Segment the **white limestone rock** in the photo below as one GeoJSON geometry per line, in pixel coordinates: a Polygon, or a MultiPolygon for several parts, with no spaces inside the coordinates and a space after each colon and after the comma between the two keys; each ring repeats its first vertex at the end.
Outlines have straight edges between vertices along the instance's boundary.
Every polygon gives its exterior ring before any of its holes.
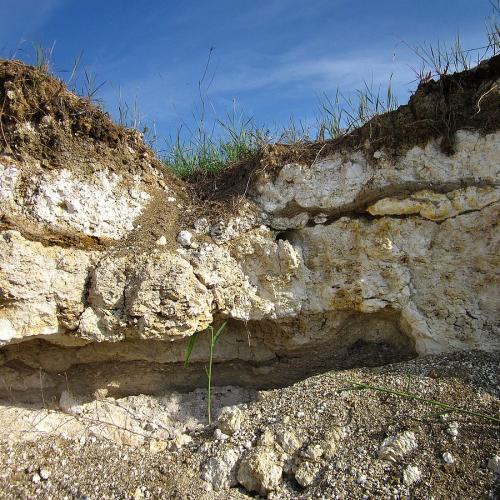
{"type": "Polygon", "coordinates": [[[492,185],[497,182],[500,171],[498,160],[500,153],[500,134],[494,133],[483,136],[477,132],[465,131],[456,132],[455,153],[449,156],[440,151],[439,141],[430,140],[425,147],[416,146],[411,149],[395,163],[390,157],[380,156],[376,165],[360,151],[351,152],[348,157],[343,152],[336,152],[325,158],[318,159],[309,166],[297,163],[286,164],[280,171],[276,179],[272,180],[264,174],[258,183],[256,200],[266,212],[277,215],[288,207],[298,207],[299,211],[309,210],[326,211],[345,209],[363,203],[366,197],[366,185],[374,193],[414,187],[420,189],[431,184],[459,185],[464,177],[464,173],[470,179],[492,185]]]}
{"type": "Polygon", "coordinates": [[[303,439],[297,435],[296,431],[289,429],[284,430],[278,430],[276,433],[276,440],[279,445],[287,454],[292,455],[301,447],[303,443],[303,439]]]}
{"type": "Polygon", "coordinates": [[[257,446],[246,453],[242,460],[238,469],[237,478],[238,482],[246,489],[251,492],[256,492],[264,496],[278,488],[281,482],[283,470],[281,462],[273,449],[265,446],[257,446]]]}
{"type": "Polygon", "coordinates": [[[394,436],[390,436],[385,439],[380,446],[378,455],[380,459],[392,462],[397,462],[416,449],[417,449],[418,445],[415,434],[410,431],[406,431],[394,436]]]}
{"type": "Polygon", "coordinates": [[[19,175],[19,171],[14,165],[4,164],[0,158],[0,201],[14,201],[15,190],[17,182],[19,175]]]}
{"type": "Polygon", "coordinates": [[[239,484],[236,478],[237,466],[239,455],[234,449],[228,449],[219,457],[210,457],[202,466],[202,471],[201,478],[211,484],[213,490],[218,491],[228,489],[239,484]]]}
{"type": "Polygon", "coordinates": [[[416,466],[409,465],[404,469],[403,474],[403,483],[407,486],[411,486],[417,483],[421,480],[422,476],[420,469],[416,466]]]}
{"type": "Polygon", "coordinates": [[[313,484],[318,474],[320,468],[319,464],[309,461],[302,461],[297,468],[294,475],[296,480],[299,485],[305,488],[313,484]]]}
{"type": "Polygon", "coordinates": [[[192,233],[186,230],[182,230],[184,231],[180,231],[177,237],[177,241],[183,246],[186,247],[190,247],[192,244],[192,240],[193,236],[192,233]]]}
{"type": "Polygon", "coordinates": [[[218,428],[224,433],[230,436],[232,435],[240,429],[243,419],[243,412],[239,408],[235,407],[225,407],[222,411],[218,418],[217,423],[218,428]]]}
{"type": "Polygon", "coordinates": [[[29,188],[25,202],[25,212],[41,221],[59,228],[68,226],[77,231],[93,236],[119,239],[134,228],[134,221],[140,214],[150,199],[150,194],[140,189],[138,180],[136,187],[129,191],[120,186],[121,178],[117,175],[104,168],[94,174],[91,179],[81,179],[77,177],[69,170],[65,169],[52,173],[48,173],[35,178],[29,188]]]}

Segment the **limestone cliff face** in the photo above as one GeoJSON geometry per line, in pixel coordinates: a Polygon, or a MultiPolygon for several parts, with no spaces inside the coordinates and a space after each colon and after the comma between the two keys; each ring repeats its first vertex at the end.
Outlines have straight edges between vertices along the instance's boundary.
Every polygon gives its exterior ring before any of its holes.
{"type": "MultiPolygon", "coordinates": [[[[499,202],[500,132],[458,129],[453,135],[454,153],[442,152],[443,137],[438,135],[396,153],[392,147],[332,148],[309,161],[288,161],[267,170],[264,159],[244,199],[232,215],[206,217],[203,206],[189,202],[188,188],[173,180],[153,157],[128,137],[111,146],[87,137],[73,141],[91,141],[78,155],[76,144],[68,143],[58,162],[39,158],[51,117],[38,122],[5,123],[14,144],[22,135],[25,147],[5,147],[0,159],[0,372],[10,385],[30,387],[31,371],[43,369],[54,388],[59,382],[50,376],[77,367],[113,364],[114,377],[148,363],[155,367],[182,361],[187,337],[215,322],[230,320],[216,356],[219,361],[249,362],[257,370],[279,358],[319,349],[344,367],[365,344],[404,356],[473,348],[500,349],[498,325],[499,202]],[[183,229],[193,236],[178,243],[174,237],[183,229]],[[128,362],[128,368],[115,368],[119,362],[128,362]]],[[[204,361],[203,339],[193,354],[194,361],[204,361]]],[[[5,99],[16,100],[16,94],[5,94],[5,99]]]]}

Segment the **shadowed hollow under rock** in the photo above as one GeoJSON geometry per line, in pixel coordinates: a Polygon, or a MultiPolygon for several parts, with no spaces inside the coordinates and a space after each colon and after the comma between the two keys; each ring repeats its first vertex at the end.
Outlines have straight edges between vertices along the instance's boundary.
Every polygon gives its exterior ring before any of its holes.
{"type": "Polygon", "coordinates": [[[0,395],[26,401],[58,396],[66,387],[79,394],[106,389],[111,396],[191,389],[205,384],[204,366],[208,355],[207,335],[201,335],[188,369],[182,365],[189,335],[229,320],[215,353],[214,383],[262,388],[279,387],[329,369],[379,365],[421,355],[470,349],[500,349],[496,296],[498,289],[498,215],[500,154],[498,64],[498,56],[477,69],[454,76],[459,84],[437,90],[433,82],[420,88],[408,105],[371,125],[390,134],[386,121],[401,120],[409,135],[402,141],[399,128],[392,140],[364,136],[368,126],[310,156],[291,145],[287,154],[263,151],[244,177],[245,195],[217,199],[172,176],[134,133],[113,125],[107,116],[62,88],[57,81],[15,61],[0,64],[0,99],[6,103],[1,117],[5,140],[0,155],[0,395]],[[452,136],[442,130],[442,117],[431,115],[447,103],[456,118],[452,136]],[[425,132],[410,134],[423,114],[436,123],[425,132]],[[50,104],[55,95],[63,112],[55,119],[50,104]],[[481,108],[470,120],[466,114],[484,94],[481,108]],[[31,116],[25,108],[36,104],[40,112],[31,116]],[[89,118],[75,120],[75,110],[89,118]],[[50,146],[57,135],[57,150],[50,146]]]}

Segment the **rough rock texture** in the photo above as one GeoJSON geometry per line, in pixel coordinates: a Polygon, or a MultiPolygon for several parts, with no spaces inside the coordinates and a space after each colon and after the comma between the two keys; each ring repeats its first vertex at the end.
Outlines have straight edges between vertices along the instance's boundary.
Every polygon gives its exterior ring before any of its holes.
{"type": "Polygon", "coordinates": [[[238,482],[251,492],[253,491],[266,496],[280,485],[283,471],[280,462],[280,460],[275,451],[271,448],[263,446],[257,446],[251,450],[244,456],[238,469],[237,478],[238,482]]]}
{"type": "Polygon", "coordinates": [[[412,432],[408,431],[396,436],[390,436],[383,441],[380,447],[378,455],[380,459],[396,462],[404,457],[408,454],[417,449],[418,445],[415,434],[412,432]]]}
{"type": "Polygon", "coordinates": [[[326,498],[497,498],[500,492],[499,460],[500,362],[499,352],[465,351],[460,353],[433,355],[383,367],[329,372],[303,380],[292,386],[259,393],[257,400],[244,397],[237,403],[235,388],[215,388],[213,400],[217,407],[238,405],[243,414],[242,427],[224,440],[217,439],[214,430],[203,426],[206,394],[200,389],[191,394],[166,394],[162,397],[138,396],[115,399],[107,397],[90,402],[72,402],[82,413],[71,415],[38,405],[24,406],[0,405],[0,496],[7,499],[28,498],[132,498],[136,497],[187,499],[248,499],[256,496],[241,485],[235,485],[235,475],[241,462],[264,451],[273,460],[261,462],[263,469],[249,467],[248,487],[273,486],[266,497],[276,500],[326,498]],[[443,409],[425,403],[368,390],[356,390],[353,381],[362,381],[368,385],[412,392],[428,400],[436,400],[484,415],[479,417],[457,412],[442,414],[443,409]],[[414,433],[418,448],[393,462],[378,458],[381,445],[385,438],[414,433]],[[310,452],[332,440],[336,443],[334,454],[313,459],[310,452]],[[453,421],[459,424],[460,432],[456,439],[447,432],[453,421]],[[444,452],[453,455],[454,463],[448,464],[442,459],[444,452]],[[48,480],[43,480],[42,470],[49,472],[48,480]],[[165,436],[167,430],[173,433],[170,439],[165,436]],[[41,481],[32,482],[36,473],[41,481]]]}
{"type": "MultiPolygon", "coordinates": [[[[0,159],[0,374],[4,379],[0,394],[57,396],[69,385],[77,392],[105,389],[118,394],[162,391],[165,387],[199,385],[203,378],[202,364],[207,358],[207,336],[199,340],[193,352],[193,379],[181,374],[176,364],[183,361],[188,336],[229,319],[215,353],[220,381],[264,387],[282,385],[327,368],[382,363],[424,354],[474,348],[500,349],[497,303],[500,142],[498,108],[484,105],[469,122],[463,116],[455,122],[468,128],[453,130],[453,138],[441,131],[395,146],[393,142],[329,144],[306,161],[299,155],[277,164],[264,154],[258,171],[246,184],[244,198],[213,201],[194,192],[193,187],[174,179],[143,144],[137,134],[117,127],[99,110],[65,90],[59,82],[17,62],[0,63],[0,99],[6,103],[1,118],[4,137],[0,159]],[[443,146],[453,139],[453,151],[443,146]],[[29,113],[30,107],[41,110],[35,115],[29,113]]],[[[476,70],[457,76],[462,86],[447,89],[449,103],[459,95],[466,111],[480,91],[498,98],[498,57],[476,70]]],[[[416,108],[425,101],[425,88],[435,97],[434,83],[420,89],[410,105],[416,108]]],[[[407,106],[390,116],[408,119],[407,106]]]]}

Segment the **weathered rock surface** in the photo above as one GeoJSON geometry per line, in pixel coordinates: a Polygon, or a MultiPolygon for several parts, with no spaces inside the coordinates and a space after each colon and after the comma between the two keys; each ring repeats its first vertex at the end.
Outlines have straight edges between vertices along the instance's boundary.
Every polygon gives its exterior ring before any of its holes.
{"type": "Polygon", "coordinates": [[[283,470],[279,459],[275,451],[271,448],[263,446],[258,446],[248,452],[243,458],[239,467],[237,475],[238,482],[251,492],[253,491],[265,496],[272,491],[277,489],[281,482],[283,470]]]}
{"type": "MultiPolygon", "coordinates": [[[[172,179],[134,135],[130,137],[101,115],[94,117],[105,128],[102,137],[92,135],[83,124],[79,134],[69,134],[71,115],[59,130],[66,150],[43,158],[51,115],[40,123],[10,119],[8,113],[20,113],[15,92],[5,113],[5,132],[12,142],[0,155],[0,372],[10,387],[1,391],[46,389],[61,393],[68,377],[81,389],[102,387],[125,394],[178,384],[176,363],[183,362],[187,337],[213,323],[229,320],[215,352],[215,362],[227,362],[226,380],[234,376],[254,386],[288,383],[303,374],[333,367],[406,359],[416,355],[474,348],[493,350],[500,348],[497,301],[498,283],[500,132],[493,130],[459,130],[454,134],[454,153],[442,153],[440,135],[396,152],[388,147],[329,150],[307,162],[291,160],[267,170],[265,163],[255,178],[242,205],[228,214],[203,213],[205,204],[193,205],[186,194],[192,188],[172,179]],[[242,361],[252,367],[247,371],[233,368],[242,361]],[[271,368],[289,363],[289,371],[271,368]],[[99,371],[91,370],[92,363],[99,363],[99,371]],[[144,375],[147,364],[155,368],[144,375]]],[[[207,339],[203,337],[193,351],[192,362],[201,364],[207,357],[207,339]]],[[[71,96],[66,99],[92,113],[99,113],[71,96]]]]}
{"type": "Polygon", "coordinates": [[[381,444],[378,455],[381,459],[393,462],[397,462],[416,449],[418,445],[415,434],[409,430],[395,436],[388,436],[381,444]]]}

